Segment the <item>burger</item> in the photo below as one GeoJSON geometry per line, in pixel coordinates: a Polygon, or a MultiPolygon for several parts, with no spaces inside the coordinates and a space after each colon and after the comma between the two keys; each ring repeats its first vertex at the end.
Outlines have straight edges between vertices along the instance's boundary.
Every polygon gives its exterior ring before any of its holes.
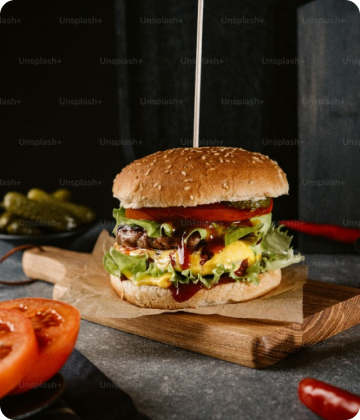
{"type": "Polygon", "coordinates": [[[180,148],[158,152],[135,161],[127,166],[115,177],[112,193],[122,202],[120,208],[112,211],[116,221],[114,245],[104,255],[104,267],[110,274],[111,284],[120,298],[140,307],[164,309],[169,310],[242,302],[262,296],[277,287],[281,281],[281,269],[301,260],[301,255],[295,255],[290,245],[292,238],[272,223],[273,198],[288,193],[288,183],[285,174],[276,162],[263,155],[238,148],[201,147],[197,148],[180,148]]]}

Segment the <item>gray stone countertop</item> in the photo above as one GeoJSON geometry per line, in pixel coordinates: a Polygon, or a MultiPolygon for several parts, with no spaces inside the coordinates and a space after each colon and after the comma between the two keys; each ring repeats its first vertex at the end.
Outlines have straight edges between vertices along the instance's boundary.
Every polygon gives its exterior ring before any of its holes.
{"type": "MultiPolygon", "coordinates": [[[[131,395],[138,409],[154,420],[192,420],[211,419],[242,420],[264,419],[309,420],[319,418],[300,403],[297,396],[297,387],[300,380],[309,376],[326,381],[360,395],[360,365],[359,360],[360,326],[355,327],[317,345],[308,347],[267,369],[256,370],[212,358],[88,322],[82,321],[77,348],[119,387],[131,395]]],[[[306,262],[309,267],[309,278],[356,287],[360,287],[360,255],[307,255],[306,262]]],[[[0,300],[31,296],[52,298],[52,286],[40,281],[27,286],[13,287],[0,286],[0,300]]],[[[21,266],[21,255],[15,255],[0,266],[0,280],[18,280],[24,278],[21,266]]],[[[101,228],[97,226],[72,245],[70,249],[82,251],[90,251],[101,228]]],[[[11,244],[0,241],[0,256],[12,248],[11,244]]]]}

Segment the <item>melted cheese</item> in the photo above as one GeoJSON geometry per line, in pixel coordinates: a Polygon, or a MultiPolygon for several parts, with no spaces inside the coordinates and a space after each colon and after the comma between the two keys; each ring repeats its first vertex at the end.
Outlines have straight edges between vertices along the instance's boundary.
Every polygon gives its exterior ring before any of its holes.
{"type": "MultiPolygon", "coordinates": [[[[153,277],[149,275],[145,276],[139,280],[135,281],[138,286],[144,285],[151,286],[157,286],[163,288],[168,288],[171,286],[171,282],[169,281],[172,275],[172,273],[165,273],[165,274],[159,277],[153,277]]],[[[133,280],[133,278],[132,273],[128,270],[124,270],[123,273],[129,280],[133,280]]]]}
{"type": "MultiPolygon", "coordinates": [[[[248,242],[239,240],[232,243],[214,255],[214,257],[202,265],[200,263],[200,251],[190,255],[191,271],[195,276],[199,273],[202,275],[211,275],[218,264],[222,264],[229,269],[235,264],[237,270],[244,259],[248,259],[248,265],[250,266],[256,262],[256,257],[248,242]]],[[[171,262],[170,257],[170,253],[176,263],[173,268],[178,272],[182,271],[179,262],[179,256],[177,250],[158,251],[154,250],[135,249],[125,252],[130,255],[134,255],[147,254],[150,259],[151,257],[158,268],[162,269],[166,269],[171,262]]],[[[141,280],[137,281],[137,285],[146,285],[167,288],[171,286],[170,278],[172,273],[167,273],[158,278],[150,276],[143,277],[141,280]]],[[[127,278],[132,280],[132,276],[130,272],[124,273],[127,278]]],[[[118,250],[124,253],[124,248],[117,246],[118,250]]]]}

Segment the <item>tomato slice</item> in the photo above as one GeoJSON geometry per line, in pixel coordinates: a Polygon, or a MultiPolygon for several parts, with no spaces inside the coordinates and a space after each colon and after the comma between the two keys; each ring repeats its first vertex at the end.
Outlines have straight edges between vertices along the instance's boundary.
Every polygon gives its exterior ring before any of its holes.
{"type": "Polygon", "coordinates": [[[38,355],[38,349],[35,334],[31,322],[23,315],[16,310],[0,309],[0,399],[15,388],[25,376],[31,365],[38,355]]]}
{"type": "Polygon", "coordinates": [[[30,320],[36,336],[38,348],[38,355],[31,364],[31,368],[26,374],[19,384],[12,393],[17,394],[34,388],[45,382],[57,373],[65,363],[74,348],[78,335],[80,324],[80,315],[78,310],[70,305],[59,301],[39,298],[24,298],[10,301],[0,302],[0,308],[15,309],[30,320]]]}
{"type": "Polygon", "coordinates": [[[239,209],[220,203],[201,205],[194,207],[178,207],[154,208],[126,209],[125,214],[126,218],[149,220],[157,221],[158,222],[178,219],[204,221],[220,221],[233,222],[248,219],[270,213],[273,207],[273,200],[272,199],[269,207],[256,209],[239,209]]]}

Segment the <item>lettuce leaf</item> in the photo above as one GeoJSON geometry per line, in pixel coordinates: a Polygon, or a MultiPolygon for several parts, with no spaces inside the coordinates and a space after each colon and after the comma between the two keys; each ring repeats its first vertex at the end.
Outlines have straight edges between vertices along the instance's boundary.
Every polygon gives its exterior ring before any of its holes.
{"type": "MultiPolygon", "coordinates": [[[[113,210],[113,216],[116,220],[116,226],[113,232],[115,235],[118,225],[141,226],[147,231],[148,236],[152,238],[158,238],[164,234],[170,237],[172,236],[173,229],[171,225],[167,223],[159,224],[154,221],[125,218],[125,208],[121,207],[121,208],[113,210]]],[[[271,213],[263,216],[256,217],[250,220],[254,223],[258,222],[257,226],[249,227],[230,227],[225,234],[225,242],[226,246],[237,240],[238,240],[250,233],[255,232],[257,233],[257,239],[262,238],[271,225],[271,213]]],[[[200,232],[201,239],[206,239],[206,229],[198,228],[190,232],[185,241],[186,242],[191,235],[196,231],[200,232]]],[[[212,224],[216,227],[216,222],[212,224]]]]}
{"type": "MultiPolygon", "coordinates": [[[[113,210],[113,216],[116,220],[116,226],[114,232],[116,234],[116,229],[118,225],[127,225],[132,226],[134,225],[142,227],[146,230],[149,237],[153,238],[157,238],[161,236],[161,227],[157,222],[145,220],[130,219],[125,217],[125,208],[121,207],[121,208],[113,210]]],[[[167,231],[165,229],[165,234],[167,231]]]]}
{"type": "MultiPolygon", "coordinates": [[[[282,231],[283,226],[275,227],[271,222],[271,213],[251,219],[254,226],[250,227],[230,227],[225,234],[225,246],[244,237],[250,233],[254,233],[256,243],[251,247],[257,256],[261,255],[253,265],[247,268],[243,276],[238,276],[235,272],[237,267],[235,264],[229,265],[218,264],[211,275],[202,276],[201,274],[194,275],[190,269],[179,272],[175,271],[170,263],[165,269],[160,269],[153,263],[147,263],[147,253],[136,256],[125,255],[113,248],[109,252],[105,252],[103,263],[107,271],[119,278],[123,272],[131,273],[134,283],[145,276],[160,277],[166,273],[171,273],[170,281],[175,285],[201,282],[205,287],[209,288],[218,283],[222,275],[227,274],[235,281],[243,281],[259,283],[259,274],[271,270],[276,270],[301,261],[305,259],[299,254],[295,255],[291,245],[292,236],[288,236],[287,231],[282,231]]],[[[150,237],[159,237],[164,233],[169,237],[172,232],[172,226],[168,224],[159,224],[151,221],[130,219],[125,217],[125,210],[121,208],[113,212],[118,224],[135,225],[143,227],[150,237]]],[[[198,228],[190,232],[185,241],[196,231],[200,233],[201,239],[205,239],[207,234],[206,229],[198,228]]]]}
{"type": "Polygon", "coordinates": [[[290,249],[291,242],[293,237],[287,235],[287,231],[283,232],[280,230],[284,227],[282,226],[275,227],[273,224],[269,229],[262,242],[262,249],[266,250],[275,254],[281,254],[290,249]]]}
{"type": "Polygon", "coordinates": [[[154,277],[160,277],[166,273],[171,273],[170,281],[176,286],[180,283],[182,284],[197,283],[200,281],[205,287],[209,288],[218,283],[223,274],[227,274],[236,281],[248,281],[258,283],[258,279],[257,275],[261,269],[255,265],[248,268],[245,275],[241,277],[237,276],[234,272],[236,268],[234,263],[229,269],[220,263],[213,271],[213,276],[203,276],[200,274],[194,275],[190,269],[185,270],[180,273],[174,270],[170,263],[164,270],[158,268],[154,263],[150,263],[146,268],[147,253],[140,256],[132,256],[123,254],[112,247],[110,251],[105,253],[103,262],[105,267],[108,272],[118,277],[125,271],[127,275],[130,271],[134,283],[148,275],[154,277]]]}
{"type": "Polygon", "coordinates": [[[116,225],[113,233],[116,234],[116,230],[119,225],[125,225],[134,226],[134,225],[142,227],[146,230],[149,237],[153,238],[157,238],[163,235],[164,232],[166,236],[171,237],[173,229],[171,225],[167,223],[159,224],[155,221],[132,219],[125,217],[125,208],[121,207],[121,208],[113,210],[113,216],[116,220],[116,225]]]}
{"type": "Polygon", "coordinates": [[[103,264],[105,268],[109,273],[115,275],[113,276],[119,277],[121,276],[121,272],[120,271],[119,266],[114,260],[111,255],[108,251],[107,251],[106,250],[103,259],[103,264]]]}
{"type": "Polygon", "coordinates": [[[288,231],[282,231],[283,225],[276,227],[272,224],[260,243],[252,248],[257,256],[261,254],[262,258],[261,258],[265,271],[279,269],[304,260],[304,257],[299,254],[295,255],[291,246],[292,236],[288,236],[288,231]]]}
{"type": "Polygon", "coordinates": [[[106,250],[103,261],[104,266],[108,272],[118,277],[123,273],[127,271],[132,273],[132,275],[141,272],[145,272],[147,269],[147,254],[136,256],[132,256],[124,254],[112,247],[111,247],[108,253],[106,250]]]}
{"type": "Polygon", "coordinates": [[[238,276],[235,272],[236,266],[234,263],[230,268],[226,268],[223,264],[219,264],[215,270],[213,270],[214,275],[214,279],[215,285],[219,281],[221,276],[224,274],[228,274],[233,280],[238,281],[245,281],[252,282],[258,285],[259,281],[258,274],[262,273],[262,268],[259,263],[259,260],[255,264],[247,268],[243,276],[238,276]]]}
{"type": "Polygon", "coordinates": [[[225,246],[227,246],[236,241],[251,233],[259,231],[262,227],[262,224],[261,224],[250,227],[246,226],[236,227],[231,227],[227,229],[224,239],[225,239],[225,246]]]}
{"type": "Polygon", "coordinates": [[[187,235],[187,236],[184,241],[185,243],[186,244],[190,236],[195,232],[199,232],[201,240],[205,239],[207,235],[207,230],[202,228],[197,228],[193,230],[187,235]]]}
{"type": "Polygon", "coordinates": [[[150,263],[149,266],[146,271],[139,271],[133,270],[135,271],[133,274],[133,280],[136,281],[140,280],[146,276],[157,277],[161,277],[164,273],[168,272],[163,270],[162,270],[155,265],[154,263],[150,263]]]}
{"type": "Polygon", "coordinates": [[[262,225],[259,229],[258,233],[257,234],[257,239],[263,238],[267,233],[272,224],[272,213],[268,213],[268,214],[260,216],[255,217],[250,220],[254,224],[258,223],[262,225]]]}
{"type": "Polygon", "coordinates": [[[225,247],[251,233],[255,233],[255,243],[264,237],[268,231],[271,225],[272,217],[271,213],[268,214],[252,218],[251,221],[253,225],[252,227],[242,226],[238,227],[234,226],[230,226],[227,230],[225,234],[225,247]]]}
{"type": "Polygon", "coordinates": [[[171,237],[172,235],[173,229],[171,225],[167,223],[163,223],[162,225],[161,223],[160,229],[161,235],[164,232],[166,236],[171,237]]]}

